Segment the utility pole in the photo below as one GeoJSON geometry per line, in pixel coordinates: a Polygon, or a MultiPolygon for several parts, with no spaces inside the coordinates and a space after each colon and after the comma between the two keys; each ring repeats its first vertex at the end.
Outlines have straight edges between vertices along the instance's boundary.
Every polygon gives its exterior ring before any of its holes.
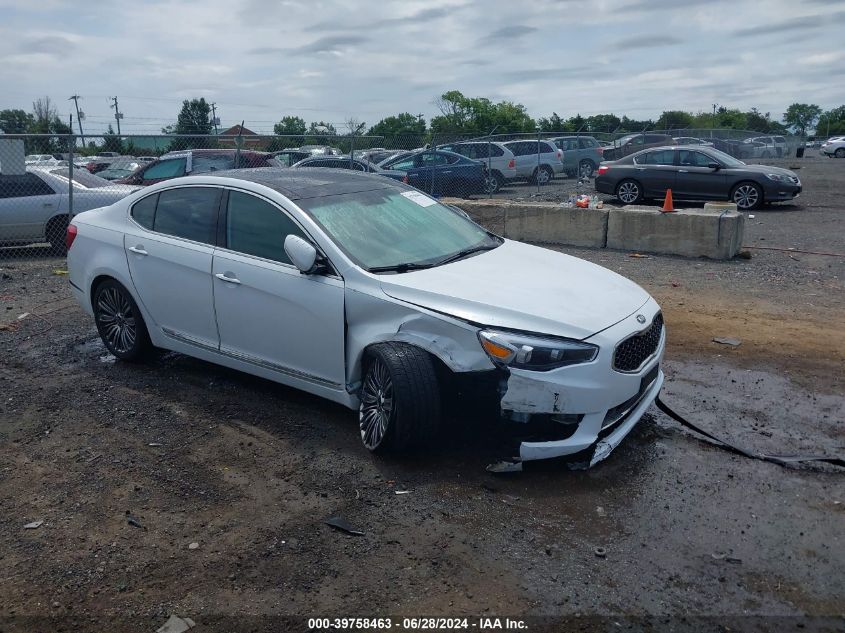
{"type": "Polygon", "coordinates": [[[116,96],[111,99],[115,102],[110,107],[114,108],[115,112],[115,117],[117,125],[117,133],[119,137],[121,133],[120,125],[120,121],[123,117],[123,114],[119,110],[118,103],[118,99],[116,96]]]}
{"type": "Polygon", "coordinates": [[[77,113],[77,120],[79,128],[82,145],[84,148],[85,144],[84,135],[82,127],[82,119],[85,114],[80,112],[78,104],[78,100],[82,98],[82,97],[78,95],[74,95],[70,97],[69,96],[68,100],[73,100],[75,104],[75,108],[77,113]]]}
{"type": "Polygon", "coordinates": [[[212,103],[211,105],[212,113],[212,122],[214,126],[216,136],[219,132],[218,131],[219,120],[216,115],[216,103],[212,103]]]}

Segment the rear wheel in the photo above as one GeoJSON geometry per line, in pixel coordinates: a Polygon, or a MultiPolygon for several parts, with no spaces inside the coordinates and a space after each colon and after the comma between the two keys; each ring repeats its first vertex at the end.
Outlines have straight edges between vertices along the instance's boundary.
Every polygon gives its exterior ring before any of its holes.
{"type": "Polygon", "coordinates": [[[834,155],[838,158],[845,158],[845,148],[839,148],[835,151],[834,155]]]}
{"type": "Polygon", "coordinates": [[[752,210],[758,208],[763,203],[763,192],[758,184],[751,182],[743,182],[736,186],[731,195],[731,200],[737,205],[738,209],[745,210],[752,210]]]}
{"type": "Polygon", "coordinates": [[[500,190],[504,183],[504,177],[498,171],[494,171],[485,176],[485,193],[490,194],[495,194],[500,190]]]}
{"type": "Polygon", "coordinates": [[[50,245],[50,253],[59,256],[63,256],[67,254],[66,239],[66,235],[69,222],[68,216],[58,216],[50,220],[46,229],[46,238],[50,245]]]}
{"type": "Polygon", "coordinates": [[[532,179],[534,182],[540,185],[544,185],[548,184],[552,181],[554,177],[554,172],[549,166],[545,165],[535,169],[532,179]]]}
{"type": "Polygon", "coordinates": [[[99,283],[94,292],[93,307],[97,329],[105,345],[113,355],[122,360],[131,361],[138,361],[144,358],[153,348],[142,316],[133,298],[121,284],[111,278],[99,283]]]}
{"type": "Polygon", "coordinates": [[[360,394],[359,423],[361,439],[366,448],[373,452],[398,451],[422,444],[433,436],[439,425],[441,410],[441,399],[433,361],[430,355],[422,349],[403,343],[385,343],[372,346],[368,351],[365,372],[360,394]]]}
{"type": "Polygon", "coordinates": [[[596,167],[594,163],[587,159],[583,159],[579,164],[579,173],[580,177],[584,178],[588,178],[592,177],[596,167]]]}
{"type": "Polygon", "coordinates": [[[635,204],[643,200],[643,193],[641,185],[636,181],[630,179],[626,179],[619,183],[616,190],[616,197],[625,204],[635,204]]]}

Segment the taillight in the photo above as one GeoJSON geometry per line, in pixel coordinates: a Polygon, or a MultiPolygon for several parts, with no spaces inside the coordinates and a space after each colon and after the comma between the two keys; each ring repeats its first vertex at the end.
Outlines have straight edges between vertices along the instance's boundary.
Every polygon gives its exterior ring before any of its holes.
{"type": "Polygon", "coordinates": [[[561,159],[562,155],[562,152],[559,148],[556,153],[558,159],[561,159]]]}
{"type": "Polygon", "coordinates": [[[86,170],[87,168],[89,172],[93,172],[96,166],[94,162],[90,162],[86,164],[86,170]]]}
{"type": "Polygon", "coordinates": [[[402,182],[408,185],[409,181],[407,174],[404,177],[403,175],[402,182]]]}
{"type": "Polygon", "coordinates": [[[66,247],[69,251],[77,235],[77,228],[74,224],[69,224],[67,228],[66,237],[66,247]]]}
{"type": "Polygon", "coordinates": [[[508,168],[511,169],[515,168],[515,159],[511,158],[513,159],[510,159],[508,164],[508,168]]]}
{"type": "Polygon", "coordinates": [[[600,165],[598,169],[598,175],[602,175],[608,172],[606,171],[609,171],[610,167],[610,166],[606,165],[600,165]]]}

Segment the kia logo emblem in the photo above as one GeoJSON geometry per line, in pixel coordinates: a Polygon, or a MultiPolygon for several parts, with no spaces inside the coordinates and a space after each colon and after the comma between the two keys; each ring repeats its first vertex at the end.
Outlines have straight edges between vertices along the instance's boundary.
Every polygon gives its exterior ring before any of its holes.
{"type": "Polygon", "coordinates": [[[636,320],[641,324],[645,324],[646,322],[646,317],[644,316],[645,315],[639,314],[636,316],[636,320]]]}

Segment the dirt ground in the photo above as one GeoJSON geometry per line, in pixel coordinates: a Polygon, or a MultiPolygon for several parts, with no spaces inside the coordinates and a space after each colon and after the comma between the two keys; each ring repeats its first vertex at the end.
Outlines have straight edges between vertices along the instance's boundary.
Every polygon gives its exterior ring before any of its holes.
{"type": "MultiPolygon", "coordinates": [[[[828,466],[785,468],[715,449],[654,409],[607,460],[589,471],[571,471],[562,463],[532,464],[522,473],[497,478],[484,470],[500,449],[490,420],[450,416],[436,448],[402,458],[374,458],[360,446],[354,412],[279,385],[173,353],[144,366],[115,362],[98,340],[92,321],[70,300],[61,259],[0,259],[0,631],[155,630],[173,613],[197,621],[197,630],[306,630],[305,622],[281,617],[392,616],[397,630],[403,616],[526,617],[530,630],[707,630],[717,627],[753,630],[845,630],[845,475],[828,466]],[[365,535],[347,536],[323,524],[340,515],[365,535]]],[[[643,285],[662,304],[669,333],[663,399],[690,420],[744,447],[766,452],[845,455],[845,261],[840,257],[755,248],[752,259],[719,262],[663,256],[632,258],[625,252],[561,248],[624,274],[643,285]],[[713,337],[739,338],[738,348],[715,344],[713,337]]],[[[807,192],[793,204],[760,210],[747,226],[746,244],[844,254],[842,190],[845,161],[806,159],[799,170],[807,192]]]]}

